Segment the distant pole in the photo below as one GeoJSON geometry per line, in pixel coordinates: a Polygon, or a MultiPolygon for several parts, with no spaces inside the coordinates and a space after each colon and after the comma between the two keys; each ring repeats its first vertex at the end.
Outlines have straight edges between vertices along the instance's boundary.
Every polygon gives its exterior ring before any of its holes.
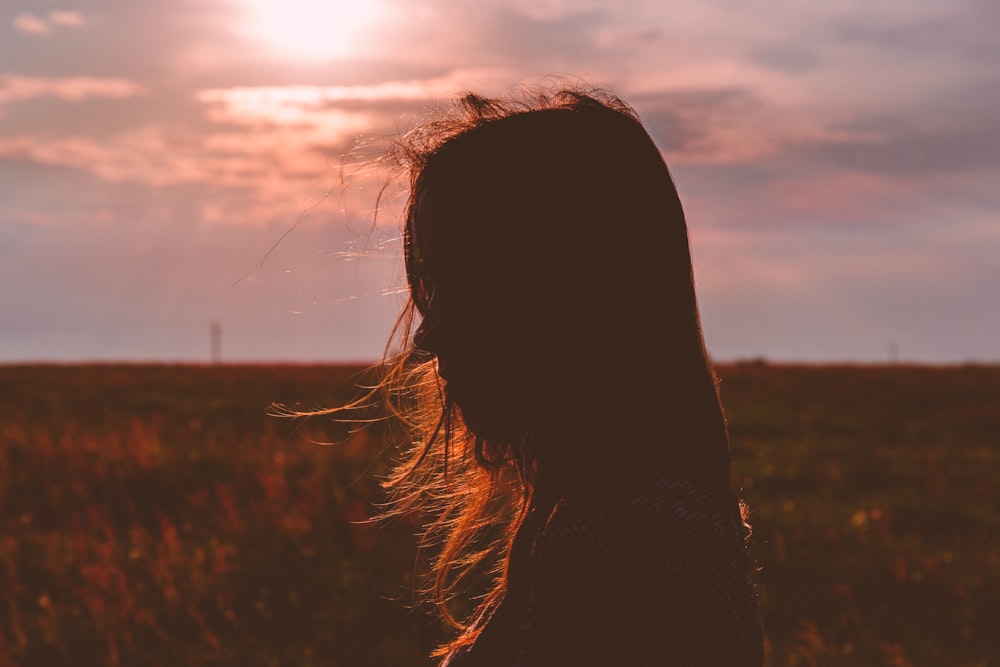
{"type": "Polygon", "coordinates": [[[213,322],[210,327],[211,345],[211,363],[216,364],[221,363],[221,354],[222,336],[221,325],[217,322],[213,322]]]}
{"type": "Polygon", "coordinates": [[[890,341],[888,345],[888,361],[889,365],[895,365],[898,360],[898,345],[896,341],[890,341]]]}

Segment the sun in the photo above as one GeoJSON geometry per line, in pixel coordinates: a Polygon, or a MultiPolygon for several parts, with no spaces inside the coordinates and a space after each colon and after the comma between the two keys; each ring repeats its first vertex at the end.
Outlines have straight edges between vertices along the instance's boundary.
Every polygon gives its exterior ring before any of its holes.
{"type": "Polygon", "coordinates": [[[285,56],[302,59],[322,59],[350,55],[363,46],[364,33],[374,25],[379,13],[379,2],[371,0],[239,0],[246,10],[247,21],[244,30],[251,39],[271,47],[285,56]]]}

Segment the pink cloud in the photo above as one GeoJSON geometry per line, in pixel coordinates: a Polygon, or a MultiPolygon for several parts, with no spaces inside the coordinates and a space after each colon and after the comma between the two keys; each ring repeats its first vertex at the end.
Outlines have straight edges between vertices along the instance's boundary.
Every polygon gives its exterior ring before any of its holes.
{"type": "Polygon", "coordinates": [[[315,144],[319,136],[312,128],[265,127],[249,130],[202,135],[173,126],[151,125],[98,140],[82,136],[55,137],[40,135],[0,138],[0,159],[8,157],[40,164],[68,167],[89,173],[107,182],[136,184],[154,188],[164,188],[182,185],[204,186],[214,191],[204,216],[208,221],[256,225],[278,220],[293,220],[301,213],[328,199],[339,186],[341,173],[333,151],[328,155],[315,144]]]}
{"type": "Polygon", "coordinates": [[[456,69],[446,76],[427,79],[397,80],[370,85],[345,86],[295,85],[221,88],[201,90],[198,94],[199,101],[210,105],[226,107],[236,113],[246,113],[250,115],[280,112],[291,108],[306,109],[323,108],[335,103],[350,102],[370,102],[391,100],[408,101],[431,100],[437,98],[449,98],[456,93],[476,84],[488,84],[508,83],[512,80],[509,72],[484,69],[456,69]]]}
{"type": "Polygon", "coordinates": [[[44,36],[50,34],[51,29],[48,23],[42,19],[32,14],[21,14],[16,17],[12,23],[13,27],[20,32],[31,35],[44,36]]]}
{"type": "Polygon", "coordinates": [[[48,19],[50,24],[54,25],[77,28],[82,27],[86,24],[86,20],[80,13],[71,11],[62,10],[60,11],[53,11],[48,14],[48,19]]]}
{"type": "Polygon", "coordinates": [[[771,183],[760,192],[763,199],[773,201],[789,219],[813,219],[818,218],[851,220],[892,219],[898,214],[907,201],[913,199],[913,182],[896,177],[862,172],[845,171],[829,173],[810,173],[786,177],[782,182],[771,183]]]}
{"type": "Polygon", "coordinates": [[[61,10],[56,10],[48,13],[45,18],[26,13],[18,15],[11,24],[15,29],[26,34],[40,36],[47,36],[51,34],[54,27],[82,28],[87,23],[82,14],[73,11],[61,10]]]}
{"type": "Polygon", "coordinates": [[[253,155],[253,141],[248,139],[246,151],[228,153],[208,152],[198,138],[151,126],[101,141],[75,136],[54,139],[47,137],[18,137],[0,140],[0,157],[11,156],[39,163],[77,168],[94,174],[110,182],[135,182],[155,186],[165,186],[183,183],[204,183],[222,187],[231,186],[255,185],[275,176],[276,169],[263,167],[260,160],[248,159],[247,155],[253,155]]]}
{"type": "Polygon", "coordinates": [[[44,97],[55,97],[71,101],[78,101],[93,97],[125,98],[140,95],[145,91],[142,86],[126,79],[118,78],[76,77],[52,78],[27,77],[15,75],[0,75],[0,104],[44,97]]]}

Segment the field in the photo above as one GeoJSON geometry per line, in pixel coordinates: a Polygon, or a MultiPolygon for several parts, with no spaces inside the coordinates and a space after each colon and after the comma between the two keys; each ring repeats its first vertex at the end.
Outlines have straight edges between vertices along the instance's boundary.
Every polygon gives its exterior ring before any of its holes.
{"type": "MultiPolygon", "coordinates": [[[[415,557],[414,522],[362,523],[384,497],[376,482],[394,453],[395,436],[387,423],[353,433],[323,417],[297,422],[266,416],[272,401],[307,408],[342,404],[358,380],[357,369],[327,366],[80,366],[0,366],[0,667],[7,665],[318,665],[421,665],[442,631],[410,593],[415,557]]],[[[760,364],[723,365],[721,390],[730,421],[737,481],[753,513],[752,557],[756,560],[770,665],[1000,666],[1000,367],[809,367],[760,364]]]]}

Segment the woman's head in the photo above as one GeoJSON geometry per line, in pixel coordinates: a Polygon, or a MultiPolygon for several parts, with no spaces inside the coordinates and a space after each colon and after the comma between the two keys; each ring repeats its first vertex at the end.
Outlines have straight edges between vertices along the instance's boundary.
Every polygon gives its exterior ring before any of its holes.
{"type": "MultiPolygon", "coordinates": [[[[609,93],[571,90],[498,101],[467,94],[451,112],[408,133],[392,153],[411,177],[404,233],[407,276],[412,297],[400,321],[405,350],[380,386],[402,400],[401,412],[422,439],[388,481],[396,490],[396,512],[418,507],[433,514],[425,539],[440,544],[430,591],[447,618],[450,594],[465,575],[496,565],[494,584],[479,604],[481,611],[501,599],[508,580],[523,562],[554,504],[577,494],[601,493],[602,481],[621,466],[654,465],[725,486],[729,483],[728,441],[712,373],[705,355],[695,300],[685,220],[675,187],[661,155],[631,109],[609,93]],[[410,338],[414,317],[421,323],[410,338]]],[[[474,630],[453,644],[472,642],[474,630]]]]}
{"type": "Polygon", "coordinates": [[[704,394],[706,366],[695,304],[685,220],[676,190],[661,155],[631,109],[611,96],[566,92],[520,104],[506,104],[473,96],[463,97],[456,114],[418,131],[408,146],[411,163],[411,193],[406,220],[407,271],[414,303],[423,320],[414,341],[417,348],[436,355],[448,400],[454,402],[473,433],[488,440],[511,440],[540,433],[595,433],[606,436],[610,427],[623,431],[642,425],[662,432],[688,420],[691,394],[704,394]]]}

